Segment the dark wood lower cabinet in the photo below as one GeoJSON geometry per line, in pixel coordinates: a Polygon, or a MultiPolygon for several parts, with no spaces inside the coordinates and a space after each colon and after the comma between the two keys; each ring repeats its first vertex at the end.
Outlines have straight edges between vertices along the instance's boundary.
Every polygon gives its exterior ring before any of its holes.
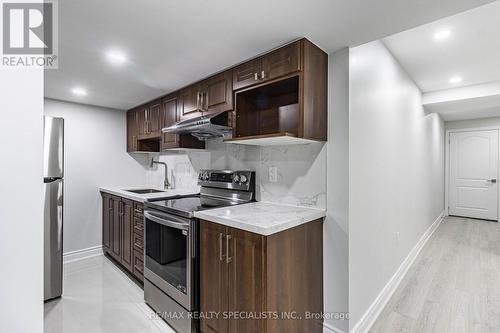
{"type": "Polygon", "coordinates": [[[121,262],[122,237],[121,230],[121,203],[120,198],[112,197],[113,205],[113,217],[110,221],[111,227],[110,226],[111,232],[111,247],[110,256],[116,260],[121,262]]]}
{"type": "Polygon", "coordinates": [[[133,233],[133,266],[132,273],[139,281],[144,282],[144,254],[145,250],[144,245],[144,217],[143,212],[144,208],[142,203],[135,202],[134,205],[133,233]]]}
{"type": "MultiPolygon", "coordinates": [[[[255,314],[255,319],[266,310],[264,301],[265,293],[265,278],[264,274],[265,270],[265,260],[264,256],[265,252],[265,237],[256,234],[233,228],[228,228],[228,233],[226,237],[229,244],[226,249],[226,256],[228,257],[227,288],[229,293],[228,306],[228,310],[236,313],[255,314]]],[[[228,332],[265,332],[265,320],[254,319],[251,315],[249,318],[241,319],[232,318],[228,321],[229,327],[228,332]]]]}
{"type": "Polygon", "coordinates": [[[128,270],[133,272],[133,201],[124,199],[121,199],[121,239],[120,239],[122,248],[121,251],[121,262],[124,267],[128,270]]]}
{"type": "Polygon", "coordinates": [[[113,198],[107,195],[103,195],[103,206],[102,210],[103,214],[103,228],[102,232],[103,238],[103,250],[108,254],[111,250],[112,224],[114,214],[113,209],[114,209],[113,198]]]}
{"type": "MultiPolygon", "coordinates": [[[[202,221],[200,235],[200,249],[201,265],[200,270],[201,274],[200,279],[201,292],[200,299],[200,307],[201,311],[216,311],[227,308],[228,298],[229,296],[227,286],[227,273],[228,267],[225,256],[222,250],[225,245],[225,236],[227,232],[227,227],[218,224],[202,221]]],[[[219,316],[209,317],[207,315],[207,319],[201,321],[201,331],[206,333],[211,332],[228,332],[228,321],[219,316]]]]}
{"type": "Polygon", "coordinates": [[[103,202],[103,251],[119,263],[129,272],[135,276],[138,280],[143,281],[143,255],[144,251],[143,242],[143,208],[142,203],[138,203],[127,199],[114,196],[103,192],[102,194],[103,202]]]}
{"type": "Polygon", "coordinates": [[[317,220],[268,236],[260,235],[206,221],[201,221],[200,238],[200,275],[200,309],[202,313],[219,312],[219,317],[201,318],[201,331],[206,333],[213,332],[322,332],[322,319],[305,319],[306,312],[321,314],[323,310],[323,270],[322,221],[317,220]]]}

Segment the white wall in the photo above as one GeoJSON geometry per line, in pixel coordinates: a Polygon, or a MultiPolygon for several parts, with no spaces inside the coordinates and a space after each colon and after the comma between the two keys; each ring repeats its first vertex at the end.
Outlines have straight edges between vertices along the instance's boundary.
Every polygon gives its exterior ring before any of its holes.
{"type": "Polygon", "coordinates": [[[65,118],[65,135],[64,222],[63,247],[65,253],[100,245],[102,244],[102,202],[98,187],[104,185],[114,185],[121,186],[142,185],[146,184],[147,155],[140,155],[136,157],[137,161],[126,152],[126,115],[123,111],[92,106],[45,99],[44,112],[47,116],[61,117],[65,118]]]}
{"type": "Polygon", "coordinates": [[[43,107],[43,69],[0,69],[0,108],[1,118],[0,141],[2,145],[0,164],[0,260],[3,270],[0,275],[0,323],[2,332],[31,333],[41,333],[43,329],[43,195],[42,121],[43,107]]]}
{"type": "MultiPolygon", "coordinates": [[[[348,313],[348,220],[349,196],[349,49],[346,48],[330,55],[329,60],[329,103],[327,157],[327,175],[320,175],[327,178],[327,215],[324,225],[324,311],[330,313],[348,313]]],[[[347,332],[349,321],[345,319],[326,319],[324,324],[347,332]]]]}
{"type": "Polygon", "coordinates": [[[490,127],[500,127],[500,117],[493,117],[491,118],[487,118],[475,119],[456,121],[445,122],[445,126],[446,130],[457,129],[471,128],[490,127]]]}
{"type": "Polygon", "coordinates": [[[436,114],[425,115],[422,105],[421,92],[380,41],[376,41],[351,49],[350,81],[349,158],[349,302],[351,317],[351,328],[358,322],[423,234],[444,209],[444,125],[442,119],[436,114]]]}

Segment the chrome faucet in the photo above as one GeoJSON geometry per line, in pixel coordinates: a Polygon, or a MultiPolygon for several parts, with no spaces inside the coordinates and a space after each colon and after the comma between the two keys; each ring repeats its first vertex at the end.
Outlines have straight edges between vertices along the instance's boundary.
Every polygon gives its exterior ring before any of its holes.
{"type": "Polygon", "coordinates": [[[151,168],[155,165],[153,164],[163,165],[164,167],[164,189],[171,189],[171,185],[168,179],[168,167],[166,163],[165,162],[155,161],[154,158],[151,161],[151,168]]]}

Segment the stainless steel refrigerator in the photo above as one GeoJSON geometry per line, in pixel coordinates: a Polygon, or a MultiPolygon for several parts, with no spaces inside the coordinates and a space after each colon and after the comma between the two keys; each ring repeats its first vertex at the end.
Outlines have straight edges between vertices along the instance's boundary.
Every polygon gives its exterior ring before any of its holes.
{"type": "Polygon", "coordinates": [[[43,141],[44,147],[44,301],[62,296],[62,283],[63,279],[62,270],[63,238],[63,206],[64,146],[64,118],[44,117],[44,137],[43,141]]]}

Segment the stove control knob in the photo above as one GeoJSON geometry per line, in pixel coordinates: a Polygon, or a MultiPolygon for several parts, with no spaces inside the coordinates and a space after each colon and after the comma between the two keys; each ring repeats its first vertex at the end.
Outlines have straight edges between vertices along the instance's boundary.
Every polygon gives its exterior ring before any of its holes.
{"type": "Polygon", "coordinates": [[[247,181],[247,177],[244,175],[240,175],[240,183],[246,183],[247,181]]]}
{"type": "Polygon", "coordinates": [[[237,183],[238,182],[240,181],[240,177],[238,175],[234,175],[233,178],[233,182],[237,183]]]}
{"type": "Polygon", "coordinates": [[[209,174],[208,173],[204,173],[203,178],[206,182],[207,181],[209,180],[209,174]]]}

